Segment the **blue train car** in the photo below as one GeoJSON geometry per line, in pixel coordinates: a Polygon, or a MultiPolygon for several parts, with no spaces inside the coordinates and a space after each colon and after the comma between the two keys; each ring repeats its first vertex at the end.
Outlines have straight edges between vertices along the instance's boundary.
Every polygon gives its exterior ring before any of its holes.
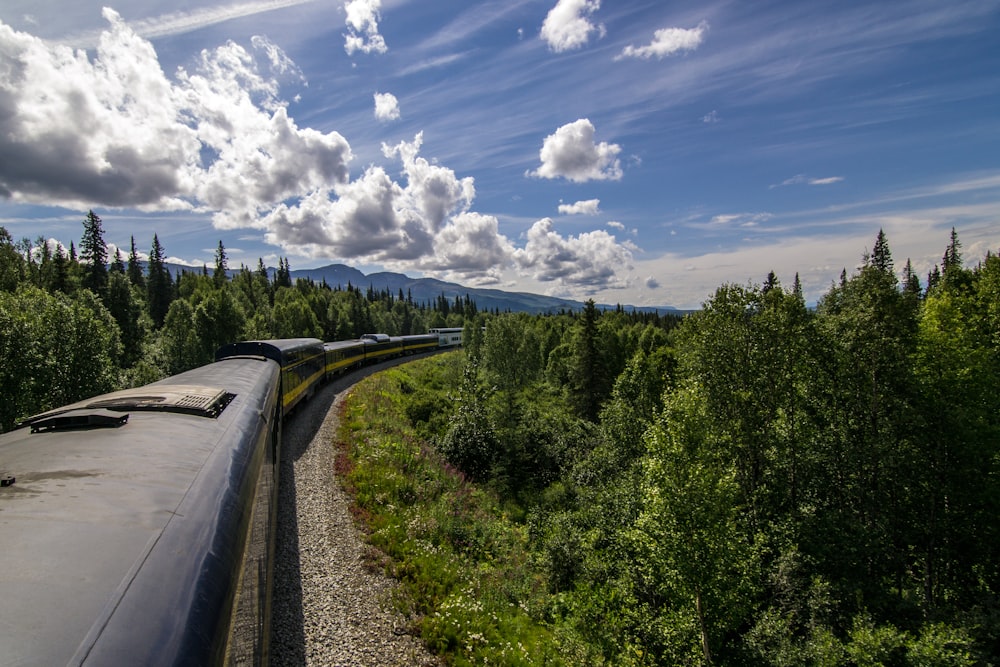
{"type": "Polygon", "coordinates": [[[429,333],[427,334],[406,335],[401,336],[404,354],[413,354],[437,349],[439,345],[439,335],[429,333]]]}
{"type": "Polygon", "coordinates": [[[104,395],[33,417],[0,438],[0,457],[7,480],[0,490],[0,511],[5,531],[0,582],[4,604],[0,605],[0,663],[22,665],[168,665],[267,664],[281,416],[278,363],[258,357],[223,360],[146,386],[104,395]]]}
{"type": "Polygon", "coordinates": [[[247,356],[268,358],[278,362],[281,368],[281,386],[283,413],[287,414],[301,401],[312,395],[320,383],[325,379],[326,371],[325,351],[323,341],[311,338],[244,341],[226,345],[218,349],[215,356],[217,361],[229,357],[247,356]]]}
{"type": "Polygon", "coordinates": [[[375,334],[366,334],[362,335],[361,340],[365,347],[365,363],[377,363],[397,357],[403,354],[403,342],[401,337],[392,337],[386,334],[377,333],[375,334]]]}
{"type": "Polygon", "coordinates": [[[329,342],[324,343],[326,378],[330,378],[361,366],[365,360],[365,344],[360,340],[347,340],[343,341],[329,342]]]}

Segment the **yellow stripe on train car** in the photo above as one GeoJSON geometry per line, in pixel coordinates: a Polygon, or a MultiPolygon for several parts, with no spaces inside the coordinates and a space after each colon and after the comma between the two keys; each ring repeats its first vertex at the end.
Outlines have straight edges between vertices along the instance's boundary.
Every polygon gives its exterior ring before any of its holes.
{"type": "Polygon", "coordinates": [[[352,357],[346,358],[336,362],[326,365],[327,372],[335,371],[338,369],[363,361],[364,357],[363,354],[352,357]]]}
{"type": "Polygon", "coordinates": [[[317,371],[305,381],[299,383],[296,388],[284,394],[283,407],[287,408],[298,400],[300,395],[325,375],[325,368],[317,371]]]}

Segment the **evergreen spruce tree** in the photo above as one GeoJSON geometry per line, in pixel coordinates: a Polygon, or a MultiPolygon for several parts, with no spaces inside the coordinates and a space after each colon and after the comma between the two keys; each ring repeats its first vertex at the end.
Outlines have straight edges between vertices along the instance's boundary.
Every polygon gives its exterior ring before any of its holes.
{"type": "Polygon", "coordinates": [[[130,236],[130,252],[128,257],[127,274],[130,281],[134,286],[145,287],[145,281],[142,268],[137,253],[134,236],[130,236]]]}
{"type": "Polygon", "coordinates": [[[215,259],[215,266],[213,274],[213,281],[218,286],[224,285],[227,280],[228,264],[227,257],[222,240],[220,239],[216,250],[215,259]]]}
{"type": "Polygon", "coordinates": [[[123,258],[120,249],[116,248],[115,255],[110,267],[110,272],[124,275],[126,270],[123,258]]]}
{"type": "Polygon", "coordinates": [[[893,263],[886,235],[881,228],[877,236],[873,252],[867,264],[886,273],[891,273],[893,269],[893,263]]]}
{"type": "Polygon", "coordinates": [[[911,261],[908,257],[904,270],[903,281],[903,285],[902,285],[904,293],[915,296],[919,296],[921,291],[919,279],[912,267],[911,261]]]}
{"type": "Polygon", "coordinates": [[[164,264],[164,250],[155,233],[149,258],[147,286],[149,314],[157,328],[162,327],[174,295],[174,287],[167,268],[164,264]]]}
{"type": "Polygon", "coordinates": [[[52,280],[50,290],[54,292],[59,291],[65,293],[69,293],[69,259],[61,244],[57,244],[52,260],[52,280]]]}
{"type": "Polygon", "coordinates": [[[585,305],[574,340],[573,364],[570,369],[570,391],[571,399],[578,414],[585,419],[596,421],[602,401],[610,394],[612,379],[608,377],[607,369],[599,344],[599,333],[597,325],[599,314],[593,299],[589,299],[585,305]]]}
{"type": "Polygon", "coordinates": [[[102,298],[106,295],[108,279],[107,262],[107,250],[103,236],[102,220],[91,209],[83,222],[84,232],[81,241],[81,259],[88,264],[83,269],[82,286],[89,289],[102,298]]]}

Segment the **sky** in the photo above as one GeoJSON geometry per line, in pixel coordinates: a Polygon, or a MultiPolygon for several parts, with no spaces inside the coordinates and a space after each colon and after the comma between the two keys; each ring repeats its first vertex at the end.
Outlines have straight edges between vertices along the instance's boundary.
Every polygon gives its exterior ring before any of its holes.
{"type": "Polygon", "coordinates": [[[922,277],[939,261],[955,227],[968,264],[1000,249],[1000,0],[897,0],[893,2],[586,0],[257,0],[229,3],[192,0],[6,0],[0,6],[0,222],[14,237],[79,243],[88,209],[101,216],[108,246],[147,253],[155,233],[172,262],[211,267],[221,240],[231,268],[287,258],[293,270],[344,262],[368,273],[385,270],[485,287],[628,305],[697,308],[723,283],[760,284],[771,270],[788,287],[798,273],[808,303],[820,299],[842,272],[854,273],[882,228],[900,273],[907,259],[922,277]]]}

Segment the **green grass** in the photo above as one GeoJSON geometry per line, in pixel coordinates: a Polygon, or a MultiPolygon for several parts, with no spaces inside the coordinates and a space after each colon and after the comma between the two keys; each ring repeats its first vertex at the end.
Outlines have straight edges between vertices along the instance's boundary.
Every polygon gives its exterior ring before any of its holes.
{"type": "Polygon", "coordinates": [[[526,527],[510,519],[495,496],[469,482],[459,471],[447,464],[424,438],[447,423],[440,415],[448,415],[447,391],[458,386],[464,355],[450,352],[373,375],[357,385],[342,406],[338,442],[338,471],[353,501],[352,513],[366,532],[371,547],[369,560],[402,583],[395,603],[412,621],[412,630],[450,665],[530,665],[563,664],[556,635],[542,620],[548,600],[544,575],[531,565],[526,527]],[[430,416],[425,406],[436,401],[440,409],[430,416]],[[416,427],[410,422],[413,415],[425,417],[416,427]]]}

